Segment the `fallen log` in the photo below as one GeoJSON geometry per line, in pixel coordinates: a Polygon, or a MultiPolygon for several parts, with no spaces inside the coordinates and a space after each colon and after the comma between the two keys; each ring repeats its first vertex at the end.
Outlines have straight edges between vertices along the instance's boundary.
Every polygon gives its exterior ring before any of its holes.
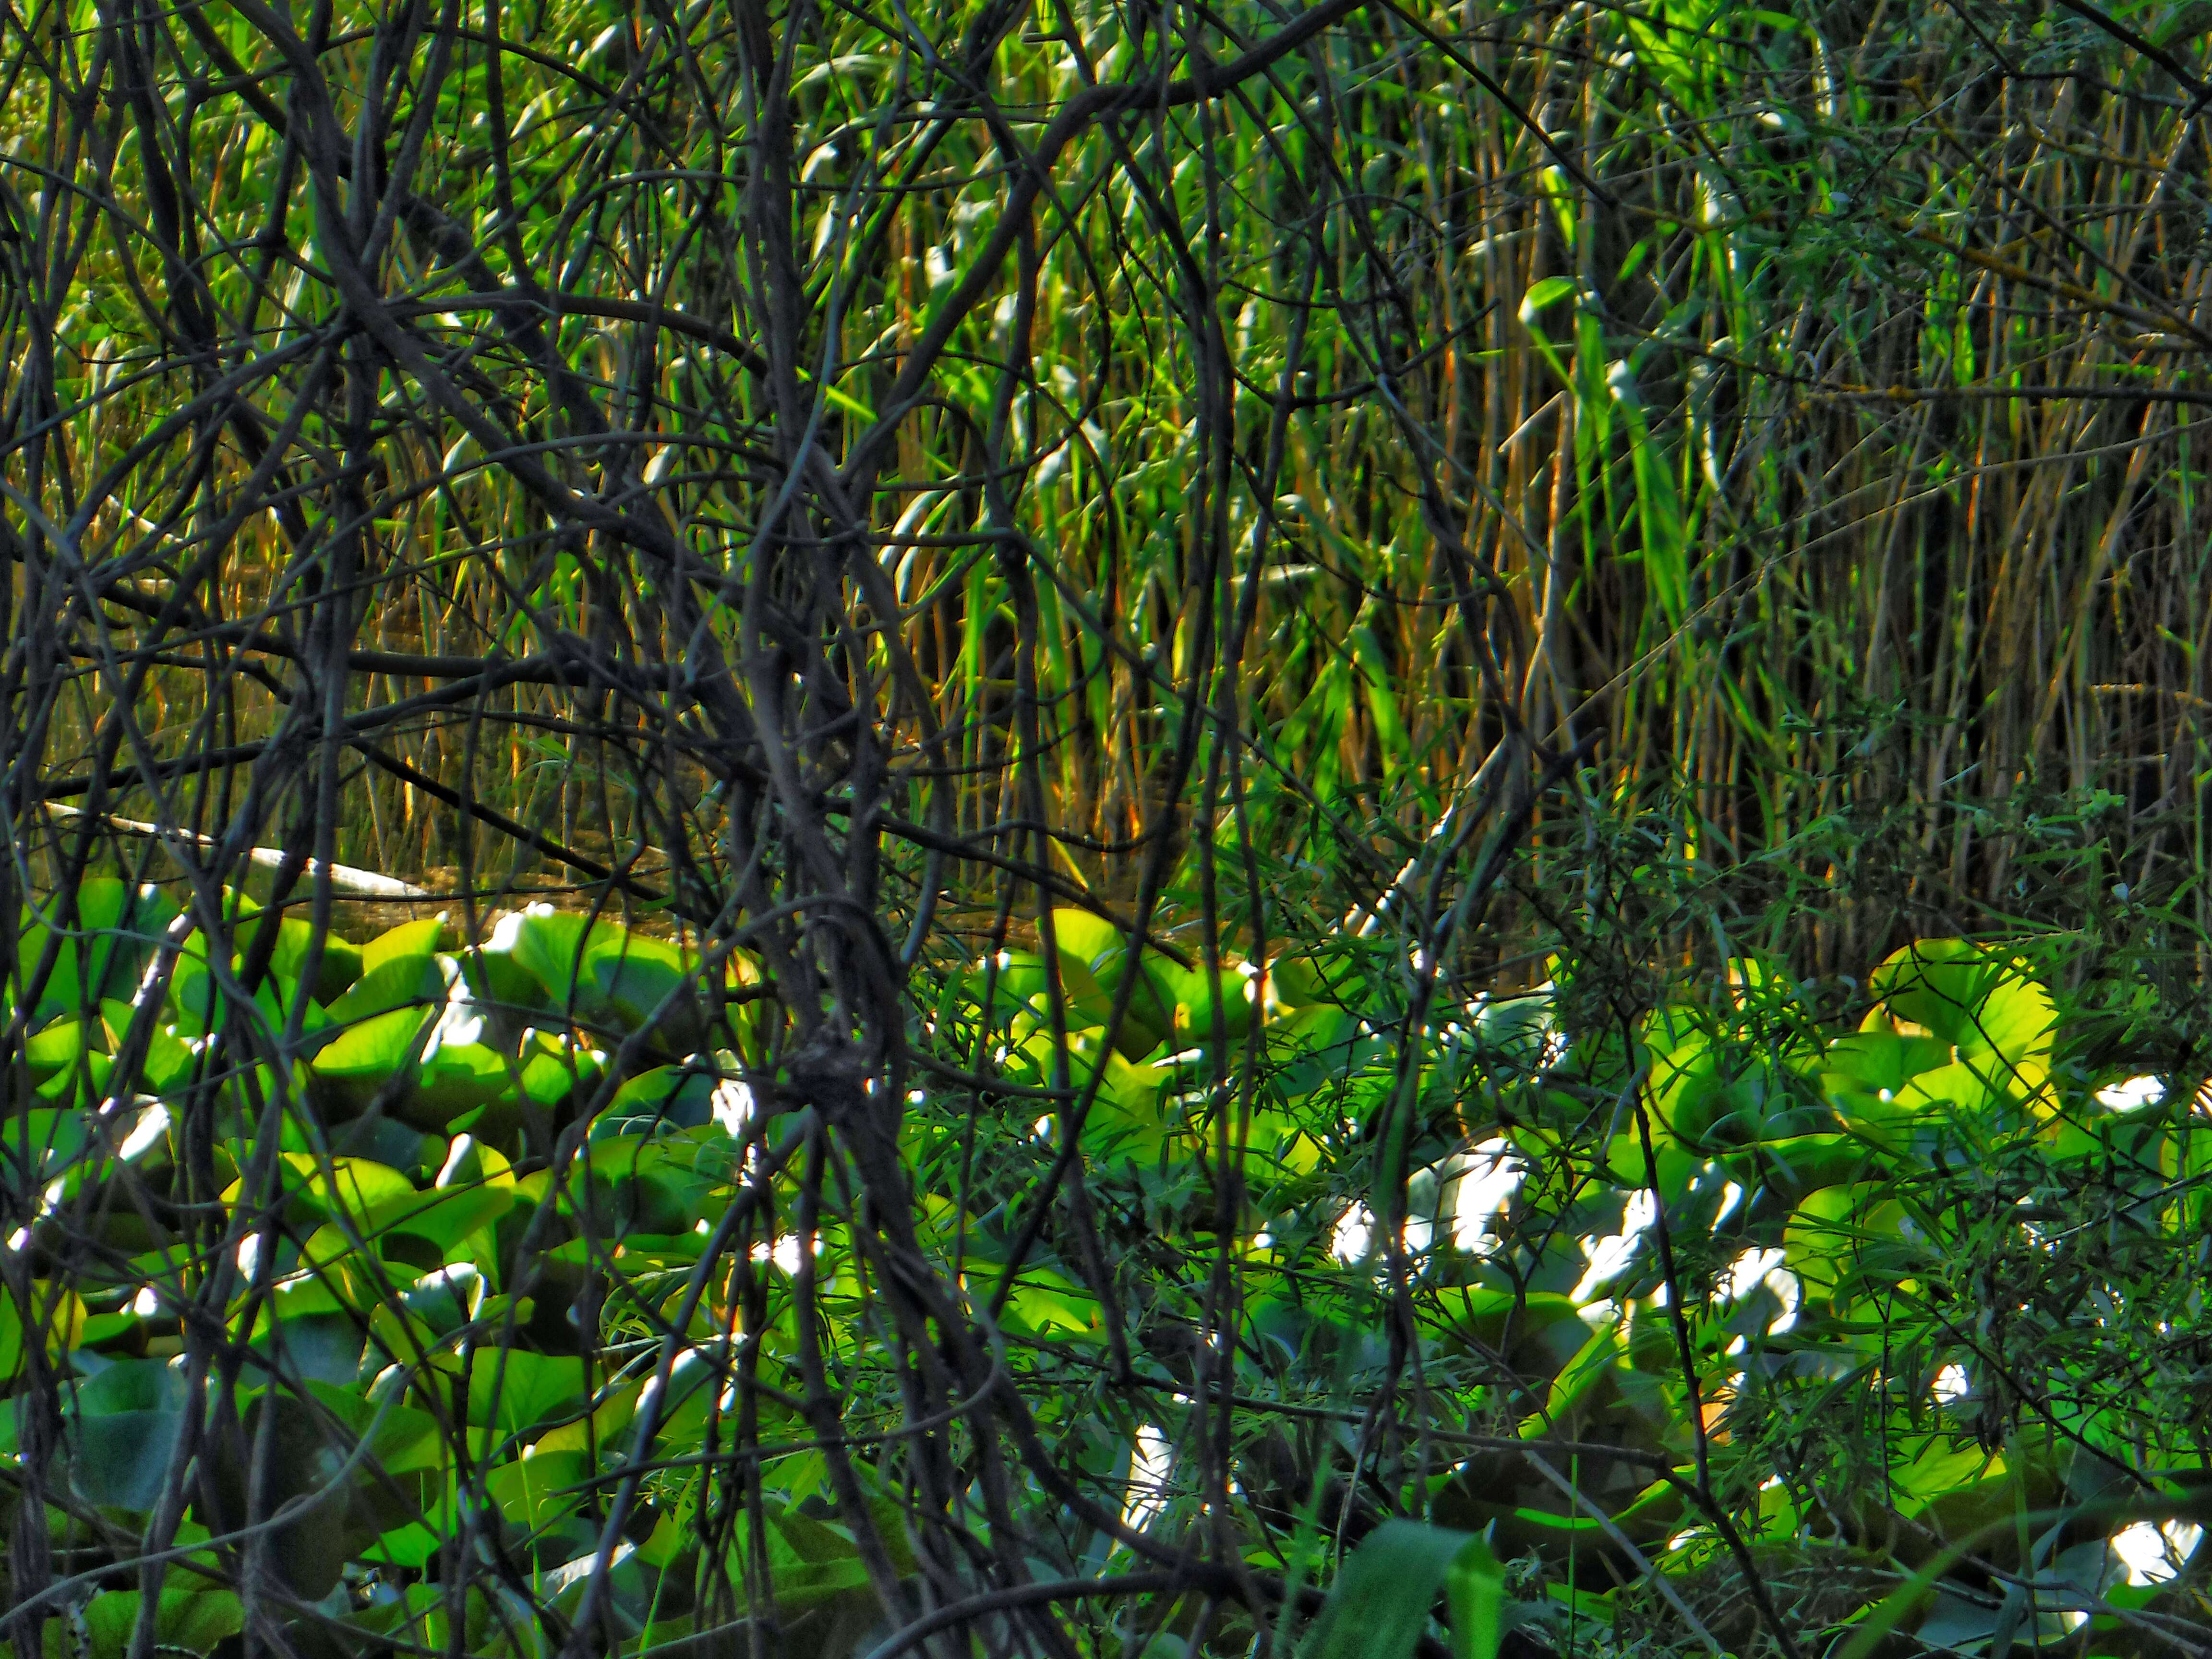
{"type": "MultiPolygon", "coordinates": [[[[352,896],[393,901],[435,899],[440,896],[428,890],[374,872],[334,863],[326,866],[311,858],[306,861],[306,874],[313,880],[326,872],[333,890],[352,896]]],[[[81,809],[58,802],[48,802],[48,810],[71,819],[92,816],[105,826],[123,833],[162,842],[185,841],[206,849],[220,846],[214,838],[179,829],[172,829],[103,813],[88,815],[81,809]]],[[[283,864],[287,854],[276,848],[254,848],[248,849],[248,861],[261,867],[273,869],[283,864]]]]}

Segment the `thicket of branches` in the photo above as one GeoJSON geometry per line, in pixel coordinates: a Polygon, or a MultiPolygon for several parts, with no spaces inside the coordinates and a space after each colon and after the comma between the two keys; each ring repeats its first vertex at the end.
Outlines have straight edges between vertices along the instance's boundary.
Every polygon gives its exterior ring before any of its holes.
{"type": "MultiPolygon", "coordinates": [[[[218,1056],[183,1087],[164,1223],[196,1264],[178,1363],[238,1387],[245,1342],[221,1314],[258,1284],[246,1243],[282,1231],[281,1156],[330,1157],[342,1125],[225,1164],[226,1125],[317,1116],[295,1068],[318,1040],[304,994],[358,903],[342,866],[402,877],[443,896],[463,945],[528,893],[625,918],[703,961],[757,1153],[793,1184],[713,1235],[738,1274],[787,1227],[847,1226],[879,1394],[798,1348],[788,1392],[733,1360],[732,1400],[779,1399],[816,1443],[889,1630],[1066,1654],[1096,1639],[1039,1532],[1038,1491],[1135,1555],[1113,1593],[1183,1608],[1176,1640],[1264,1640],[1297,1582],[1255,1577],[1229,1515],[1249,1433],[1230,1410],[1238,1180],[1181,1199],[1198,1299],[1154,1322],[1112,1259],[1146,1231],[1135,1188],[1096,1191],[1082,1118],[1103,1086],[1068,1054],[1011,1081],[989,1014],[955,1033],[945,1009],[1012,945],[1060,963],[1059,917],[1097,916],[1202,972],[1355,934],[1390,1007],[1365,1200],[1386,1235],[1417,1207],[1403,1147],[1438,1018],[1564,935],[1647,969],[1759,949],[1833,983],[1912,936],[2042,919],[2128,933],[2192,969],[2204,924],[2208,583],[2195,410],[2205,404],[2206,102],[2197,6],[1584,4],[773,4],[96,3],[0,15],[0,532],[9,563],[0,748],[13,839],[0,914],[42,906],[50,924],[0,933],[12,1011],[0,1048],[24,1126],[88,877],[159,882],[176,901],[81,1107],[129,1100],[187,938],[204,939],[218,1056]],[[933,1202],[1047,1111],[1048,1153],[1010,1209],[1006,1283],[1040,1241],[1135,1324],[1152,1400],[1222,1400],[1182,1443],[1204,1506],[1171,1544],[1068,1486],[1048,1387],[1012,1384],[993,1306],[925,1241],[933,1202]],[[1656,913],[1607,886],[1614,858],[1688,873],[1656,913]],[[305,957],[241,921],[230,888],[309,921],[305,957]],[[936,1113],[960,1158],[916,1164],[917,1121],[936,1113]]],[[[18,1654],[54,1640],[75,1561],[52,1543],[46,1464],[72,1412],[49,1288],[105,1248],[19,1161],[5,1193],[20,1426],[7,1589],[18,1654]]],[[[1410,1315],[1348,1395],[1357,1449],[1284,1446],[1278,1483],[1344,1536],[1413,1492],[1435,1450],[1410,1315]],[[1364,1488],[1383,1444],[1401,1486],[1364,1488]]],[[[622,1642],[603,1591],[640,1480],[601,1504],[582,1605],[531,1613],[568,1655],[622,1642]]],[[[516,1170],[568,1171],[629,1071],[665,1054],[650,1022],[625,1036],[591,1100],[518,1144],[516,1170]]],[[[204,1460],[187,1439],[135,1553],[111,1537],[100,1571],[159,1574],[204,1460]]],[[[295,1585],[244,1548],[248,1650],[302,1644],[295,1585]]],[[[1251,1070],[1224,1014],[1192,1089],[1235,1099],[1251,1070]]],[[[759,1460],[738,1446],[702,1515],[761,1514],[759,1460]]],[[[696,1628],[765,1644],[757,1584],[696,1628]]],[[[1112,1023],[1146,1017],[1137,975],[1103,989],[1112,1023]]],[[[242,1501],[242,1538],[281,1519],[275,1486],[242,1501]]],[[[1794,1639],[1752,1574],[1757,1638],[1794,1639]]],[[[1119,1327],[1102,1390],[1139,1388],[1119,1327]]],[[[794,1329],[829,1318],[799,1273],[794,1329]]]]}

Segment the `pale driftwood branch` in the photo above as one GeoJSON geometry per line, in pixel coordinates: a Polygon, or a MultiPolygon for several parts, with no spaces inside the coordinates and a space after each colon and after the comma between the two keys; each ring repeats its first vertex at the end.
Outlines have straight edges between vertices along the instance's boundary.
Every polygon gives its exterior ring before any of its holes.
{"type": "MultiPolygon", "coordinates": [[[[431,890],[379,873],[335,863],[326,866],[332,890],[349,896],[386,900],[427,900],[441,896],[431,890]]],[[[168,843],[181,841],[210,849],[218,845],[212,838],[197,833],[100,813],[92,815],[106,826],[123,833],[168,843]]],[[[286,855],[279,849],[256,848],[248,850],[249,861],[271,870],[281,865],[286,855]]],[[[58,802],[48,802],[48,809],[58,815],[76,819],[88,815],[81,809],[58,802]]],[[[311,879],[321,875],[326,867],[313,858],[306,861],[305,872],[311,879]]]]}

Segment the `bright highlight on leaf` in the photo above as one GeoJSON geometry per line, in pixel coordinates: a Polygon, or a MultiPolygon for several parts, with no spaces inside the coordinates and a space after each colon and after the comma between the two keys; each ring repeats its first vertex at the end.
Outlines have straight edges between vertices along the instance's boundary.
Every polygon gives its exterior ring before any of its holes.
{"type": "Polygon", "coordinates": [[[1166,1434],[1157,1426],[1147,1425],[1138,1427],[1133,1440],[1121,1518],[1122,1525],[1141,1532],[1165,1513],[1170,1499],[1170,1483],[1175,1468],[1174,1447],[1166,1434]]]}
{"type": "Polygon", "coordinates": [[[2163,1102],[2167,1088],[2163,1079],[2144,1074],[2100,1088],[2094,1096],[2099,1103],[2115,1111],[2130,1111],[2163,1102]]]}
{"type": "Polygon", "coordinates": [[[2137,1586],[2165,1584],[2178,1577],[2203,1540],[2203,1528],[2194,1522],[2170,1521],[2161,1523],[2140,1520],[2122,1529],[2111,1539],[2111,1547],[2126,1567],[2128,1583],[2137,1586]]]}

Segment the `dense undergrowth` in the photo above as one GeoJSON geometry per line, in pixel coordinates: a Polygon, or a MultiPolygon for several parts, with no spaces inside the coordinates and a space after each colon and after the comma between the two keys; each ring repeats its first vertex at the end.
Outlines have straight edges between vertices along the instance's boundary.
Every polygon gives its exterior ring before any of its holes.
{"type": "Polygon", "coordinates": [[[1724,1653],[1787,1659],[2205,1655],[2203,1205],[2212,575],[2203,506],[2208,130],[2201,3],[1267,0],[25,0],[0,32],[0,1636],[18,1659],[1366,1659],[1724,1653]],[[349,944],[349,890],[398,878],[453,912],[349,944]]]}
{"type": "MultiPolygon", "coordinates": [[[[978,1547],[1018,1526],[1043,1583],[1085,1580],[1084,1644],[1102,1652],[1235,1651],[1301,1630],[1336,1550],[1356,1552],[1312,1640],[1326,1653],[1402,1651],[1419,1636],[1425,1583],[1452,1608],[1431,1639],[1607,1654],[1682,1645],[1863,1656],[1900,1643],[1994,1653],[2016,1640],[2076,1654],[2195,1651],[2203,1620],[2197,1541],[2209,1498],[2203,1291],[2212,1126],[2192,1080],[2095,1061],[2045,986],[2009,950],[1930,939],[1881,963],[1841,1024],[1771,963],[1739,958],[1643,1007],[1597,966],[1555,958],[1553,982],[1422,1013],[1379,931],[1210,968],[1065,908],[1036,948],[934,963],[913,1030],[894,1155],[915,1205],[895,1245],[957,1291],[988,1353],[959,1408],[1036,1453],[1020,1473],[994,1463],[988,1435],[957,1443],[949,1519],[978,1547]],[[1241,1606],[1217,1583],[1139,1604],[1194,1536],[1211,1536],[1261,1589],[1241,1606]],[[1069,1162],[1091,1213],[1069,1224],[1069,1162]]],[[[0,1331],[9,1465],[45,1464],[50,1654],[226,1653],[279,1641],[296,1652],[556,1654],[586,1625],[613,1651],[869,1652],[927,1570],[902,1425],[915,1381],[884,1347],[849,1194],[805,1185],[823,1104],[760,1108],[779,1040],[757,965],[542,908],[507,916],[477,945],[433,918],[356,946],[234,903],[237,956],[219,963],[157,890],[96,879],[24,927],[28,1109],[5,1127],[5,1181],[37,1213],[10,1241],[0,1331]],[[252,1010],[298,1059],[289,1077],[244,1060],[222,1006],[252,1010]],[[842,1398],[834,1436],[808,1410],[826,1384],[842,1398]]]]}

